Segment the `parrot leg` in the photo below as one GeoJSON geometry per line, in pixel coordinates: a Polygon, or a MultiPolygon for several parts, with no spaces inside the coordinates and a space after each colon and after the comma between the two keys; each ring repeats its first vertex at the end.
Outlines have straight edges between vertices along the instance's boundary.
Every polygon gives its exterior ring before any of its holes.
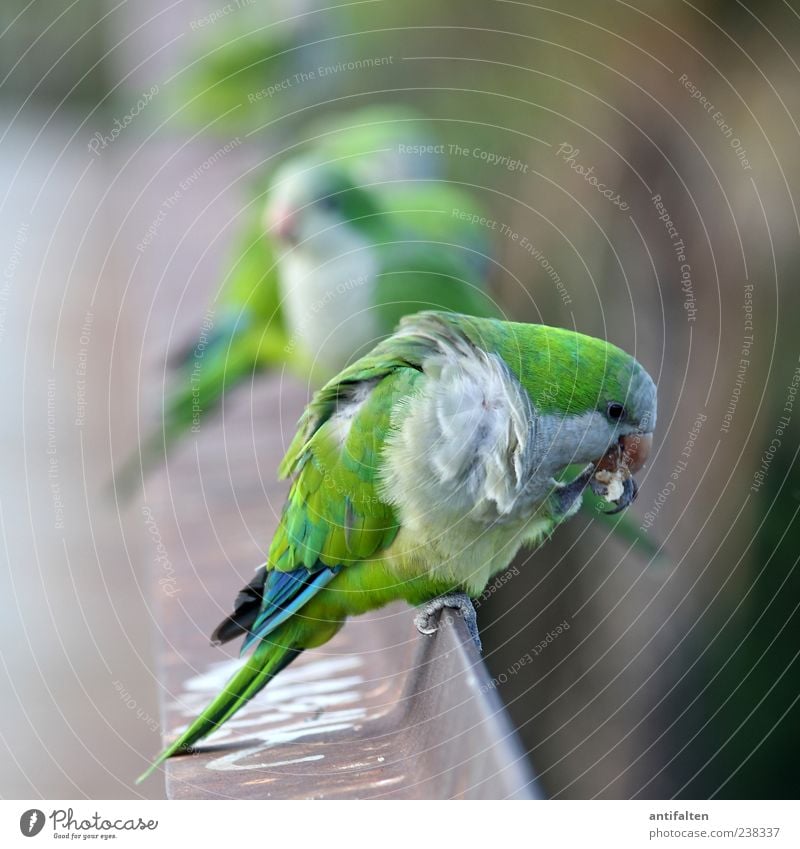
{"type": "Polygon", "coordinates": [[[431,622],[433,617],[446,607],[460,611],[470,635],[478,650],[482,654],[482,646],[478,630],[476,613],[470,597],[461,591],[440,596],[425,604],[420,612],[415,618],[414,622],[417,629],[423,635],[432,635],[438,631],[438,625],[431,622]]]}
{"type": "Polygon", "coordinates": [[[571,515],[577,509],[576,504],[580,502],[581,495],[591,481],[596,469],[594,465],[590,464],[584,468],[580,475],[568,484],[561,484],[558,486],[555,494],[558,500],[558,513],[564,517],[571,515]]]}

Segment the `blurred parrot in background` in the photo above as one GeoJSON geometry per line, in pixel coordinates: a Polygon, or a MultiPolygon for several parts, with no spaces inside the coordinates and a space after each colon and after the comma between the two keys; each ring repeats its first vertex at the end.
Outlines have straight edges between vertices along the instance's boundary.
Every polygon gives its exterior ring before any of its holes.
{"type": "MultiPolygon", "coordinates": [[[[442,180],[442,160],[423,152],[436,145],[424,119],[404,106],[380,106],[361,110],[348,118],[308,131],[312,150],[290,158],[272,174],[264,205],[253,204],[244,242],[214,304],[214,327],[204,353],[221,349],[227,364],[225,382],[234,383],[243,364],[250,374],[255,366],[274,366],[286,362],[307,379],[310,363],[329,345],[338,325],[335,314],[350,316],[363,306],[375,314],[361,315],[342,331],[335,360],[316,365],[323,382],[343,368],[366,343],[368,349],[380,337],[390,334],[401,316],[425,308],[443,308],[478,315],[497,315],[497,310],[485,293],[491,263],[487,230],[479,226],[481,211],[468,193],[442,180]]],[[[212,408],[218,390],[216,369],[205,362],[207,408],[212,408]]],[[[195,345],[185,347],[175,359],[186,367],[193,364],[195,345]]]]}
{"type": "Polygon", "coordinates": [[[426,152],[436,146],[425,121],[405,106],[372,107],[308,133],[313,149],[287,160],[272,176],[265,206],[254,204],[243,244],[209,314],[214,315],[199,341],[184,347],[171,358],[177,369],[174,391],[166,397],[161,428],[142,442],[140,451],[114,478],[122,492],[129,492],[148,468],[164,458],[165,451],[218,405],[223,395],[261,369],[285,365],[318,386],[392,332],[401,316],[427,309],[442,309],[481,316],[498,316],[498,310],[487,292],[491,261],[487,227],[481,225],[482,212],[466,192],[435,177],[442,167],[441,158],[426,152]]]}
{"type": "Polygon", "coordinates": [[[480,595],[493,576],[507,567],[521,545],[536,545],[576,512],[588,487],[619,511],[636,496],[633,476],[647,458],[656,420],[656,386],[638,361],[609,343],[563,329],[427,311],[404,318],[396,332],[325,385],[310,401],[279,471],[293,482],[265,563],[237,597],[234,612],[216,628],[211,640],[219,644],[244,635],[243,650],[254,649],[223,691],[179,737],[162,752],[140,781],[169,756],[185,751],[225,722],[305,649],[320,646],[332,638],[348,618],[399,599],[422,607],[414,623],[422,634],[436,631],[435,617],[444,606],[459,609],[479,646],[473,599],[480,595]],[[581,464],[582,470],[569,481],[556,480],[572,464],[581,464]]]}

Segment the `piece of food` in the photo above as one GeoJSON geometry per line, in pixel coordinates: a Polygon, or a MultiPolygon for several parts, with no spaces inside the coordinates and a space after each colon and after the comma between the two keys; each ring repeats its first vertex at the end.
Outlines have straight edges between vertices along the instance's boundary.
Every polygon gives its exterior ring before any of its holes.
{"type": "Polygon", "coordinates": [[[590,483],[592,490],[607,502],[616,506],[610,513],[618,512],[628,506],[636,498],[637,486],[632,473],[642,468],[648,457],[652,444],[652,434],[633,433],[621,437],[596,464],[596,470],[590,483]]]}
{"type": "Polygon", "coordinates": [[[605,487],[605,492],[601,495],[606,501],[616,503],[621,499],[624,491],[624,480],[630,474],[626,468],[620,467],[614,472],[605,469],[601,469],[596,472],[593,479],[605,487]]]}

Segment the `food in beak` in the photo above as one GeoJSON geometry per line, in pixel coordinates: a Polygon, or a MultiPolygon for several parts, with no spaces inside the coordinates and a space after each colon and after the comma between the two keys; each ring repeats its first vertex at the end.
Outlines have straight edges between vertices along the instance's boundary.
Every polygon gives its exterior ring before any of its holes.
{"type": "Polygon", "coordinates": [[[596,464],[596,470],[590,484],[595,493],[609,503],[615,505],[608,513],[616,513],[627,507],[636,497],[638,488],[631,474],[642,468],[648,458],[652,445],[652,434],[635,433],[622,436],[596,464]]]}

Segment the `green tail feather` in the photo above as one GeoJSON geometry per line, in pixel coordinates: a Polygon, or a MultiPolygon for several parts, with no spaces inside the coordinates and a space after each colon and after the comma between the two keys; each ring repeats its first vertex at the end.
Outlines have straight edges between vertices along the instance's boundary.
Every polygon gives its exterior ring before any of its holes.
{"type": "Polygon", "coordinates": [[[262,641],[235,675],[229,680],[221,693],[214,699],[181,736],[166,748],[136,781],[137,785],[145,779],[167,759],[173,755],[188,751],[195,743],[216,730],[261,690],[274,677],[300,654],[302,649],[279,645],[274,642],[262,641]]]}

